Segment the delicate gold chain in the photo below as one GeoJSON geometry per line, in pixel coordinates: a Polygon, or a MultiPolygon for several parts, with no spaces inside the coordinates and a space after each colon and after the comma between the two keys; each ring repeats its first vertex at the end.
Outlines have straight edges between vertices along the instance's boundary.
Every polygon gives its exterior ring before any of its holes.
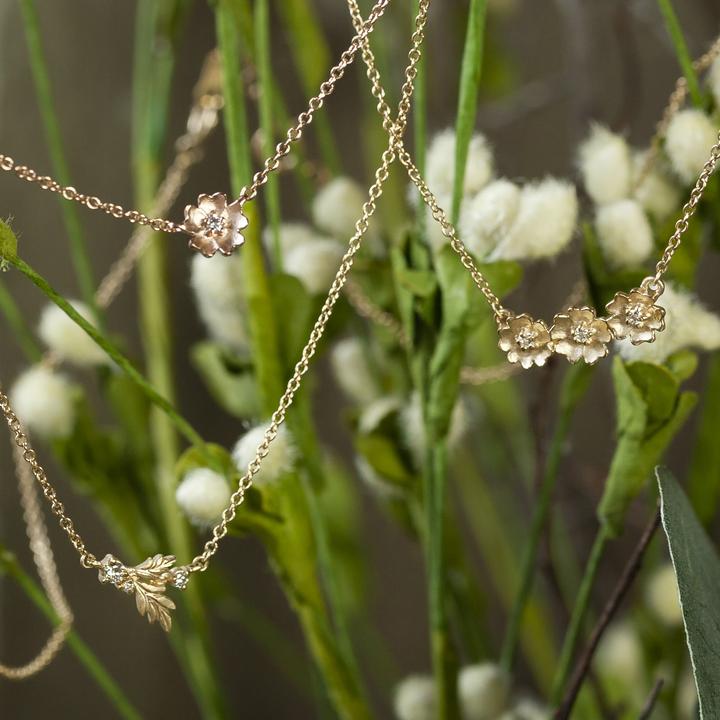
{"type": "Polygon", "coordinates": [[[63,503],[58,499],[56,491],[50,483],[44,470],[38,462],[36,455],[22,426],[11,406],[8,398],[0,386],[0,409],[3,413],[8,426],[14,437],[14,442],[22,452],[22,458],[29,467],[39,485],[50,506],[51,511],[59,520],[59,524],[68,536],[71,543],[80,556],[80,561],[84,568],[98,567],[99,563],[94,555],[88,551],[83,540],[76,530],[72,519],[67,515],[63,503]]]}
{"type": "MultiPolygon", "coordinates": [[[[286,139],[276,145],[274,154],[265,160],[263,168],[255,174],[251,184],[242,190],[238,200],[241,204],[254,198],[259,188],[267,182],[269,175],[280,167],[281,160],[289,153],[292,145],[302,137],[304,129],[312,122],[315,112],[322,107],[326,98],[332,94],[338,81],[344,76],[346,70],[352,63],[362,40],[371,33],[375,24],[383,14],[390,0],[377,0],[363,27],[353,38],[349,46],[342,54],[338,63],[331,68],[328,79],[321,84],[319,93],[309,100],[307,109],[299,114],[296,119],[296,124],[287,131],[286,139]]],[[[77,202],[91,210],[98,210],[119,219],[125,219],[134,224],[148,227],[154,231],[170,233],[189,233],[184,224],[176,223],[161,217],[154,217],[133,209],[129,210],[118,204],[105,201],[98,197],[78,192],[73,186],[64,186],[48,175],[41,175],[35,170],[27,166],[19,164],[14,158],[6,154],[0,154],[0,170],[13,174],[21,179],[37,185],[42,189],[58,194],[65,200],[77,202]]],[[[176,172],[181,173],[182,169],[178,167],[176,172]]]]}
{"type": "MultiPolygon", "coordinates": [[[[263,459],[267,455],[270,445],[277,435],[279,429],[309,367],[309,363],[314,354],[352,267],[355,256],[360,249],[362,240],[368,229],[370,220],[389,174],[390,166],[396,158],[394,147],[402,136],[406,127],[415,76],[417,69],[430,0],[420,0],[412,40],[412,48],[408,55],[409,59],[395,123],[388,123],[390,138],[388,147],[383,153],[381,163],[375,174],[375,180],[368,192],[368,199],[363,205],[361,217],[356,224],[356,231],[350,240],[349,245],[322,308],[283,395],[252,461],[248,465],[246,472],[239,481],[237,490],[231,495],[230,503],[213,529],[211,539],[206,542],[202,553],[195,557],[187,568],[192,572],[204,571],[208,566],[210,558],[217,552],[220,542],[227,534],[228,528],[253,481],[263,459]]],[[[358,29],[358,36],[364,38],[367,34],[358,29]]]]}
{"type": "Polygon", "coordinates": [[[37,571],[46,594],[58,617],[59,622],[42,648],[35,658],[21,666],[8,666],[0,663],[0,676],[13,680],[24,680],[36,674],[49,665],[62,648],[74,621],[73,615],[63,591],[58,575],[42,511],[38,499],[30,466],[24,462],[23,452],[19,446],[13,444],[16,471],[27,534],[37,571]]]}

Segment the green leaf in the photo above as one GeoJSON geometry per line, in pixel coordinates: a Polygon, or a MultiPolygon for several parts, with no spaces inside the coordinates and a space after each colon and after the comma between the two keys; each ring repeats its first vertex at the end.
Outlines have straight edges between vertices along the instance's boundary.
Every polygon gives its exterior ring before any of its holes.
{"type": "Polygon", "coordinates": [[[690,392],[680,392],[677,380],[665,368],[645,363],[625,364],[617,357],[612,367],[618,411],[617,428],[617,444],[598,511],[599,520],[607,526],[611,534],[620,534],[628,507],[642,489],[653,468],[659,461],[672,440],[684,424],[697,401],[697,396],[690,392]]]}
{"type": "Polygon", "coordinates": [[[3,261],[9,261],[14,259],[17,255],[17,249],[18,243],[16,235],[8,224],[1,220],[0,221],[0,256],[3,261]]]}
{"type": "Polygon", "coordinates": [[[260,400],[256,381],[251,367],[231,363],[226,350],[214,342],[207,341],[196,344],[191,351],[191,358],[194,366],[201,376],[214,400],[227,412],[235,417],[244,418],[258,417],[260,413],[260,400]]]}
{"type": "Polygon", "coordinates": [[[683,382],[691,377],[697,369],[698,363],[698,354],[690,350],[687,349],[676,352],[665,360],[664,364],[670,372],[674,375],[678,382],[683,382]]]}
{"type": "Polygon", "coordinates": [[[400,285],[414,295],[425,298],[432,296],[436,290],[437,286],[437,277],[432,271],[416,270],[403,268],[398,271],[397,275],[397,279],[400,285]]]}
{"type": "Polygon", "coordinates": [[[456,127],[455,174],[453,188],[451,218],[454,224],[458,222],[463,191],[468,151],[475,125],[479,87],[481,78],[484,49],[485,20],[488,0],[471,0],[462,60],[456,127]]]}
{"type": "Polygon", "coordinates": [[[316,306],[316,302],[308,293],[303,285],[296,277],[283,274],[274,274],[269,278],[270,288],[278,308],[292,308],[292,312],[278,312],[277,317],[279,341],[286,368],[292,368],[300,356],[311,330],[315,318],[319,310],[316,306]]]}
{"type": "Polygon", "coordinates": [[[408,487],[415,478],[398,452],[396,444],[386,437],[378,433],[372,433],[365,435],[358,435],[355,439],[355,449],[382,478],[392,483],[408,487]]]}
{"type": "Polygon", "coordinates": [[[695,515],[687,498],[672,474],[666,468],[657,468],[656,473],[660,492],[662,521],[677,579],[687,642],[692,662],[693,672],[699,700],[701,720],[710,720],[720,717],[720,641],[720,559],[715,548],[695,515]]]}
{"type": "Polygon", "coordinates": [[[182,454],[176,463],[175,472],[178,479],[182,479],[189,471],[200,468],[208,468],[219,474],[224,475],[231,482],[237,474],[237,470],[231,456],[225,448],[219,445],[208,443],[202,452],[195,448],[191,447],[182,454]]]}

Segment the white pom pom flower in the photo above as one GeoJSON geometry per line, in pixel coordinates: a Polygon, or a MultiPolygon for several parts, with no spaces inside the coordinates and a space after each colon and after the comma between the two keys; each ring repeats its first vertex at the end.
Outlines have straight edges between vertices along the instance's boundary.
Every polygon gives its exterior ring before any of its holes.
{"type": "MultiPolygon", "coordinates": [[[[110,362],[107,356],[89,335],[57,306],[49,303],[42,311],[38,327],[38,334],[47,347],[60,359],[69,363],[82,367],[88,367],[106,364],[110,362]]],[[[97,320],[89,307],[80,301],[72,300],[71,305],[82,317],[93,325],[97,325],[97,320]]]]}
{"type": "Polygon", "coordinates": [[[376,399],[380,394],[380,389],[368,362],[367,350],[364,343],[358,338],[352,337],[339,341],[333,348],[330,354],[330,362],[337,382],[341,389],[351,400],[359,405],[364,406],[376,399]]]}
{"type": "Polygon", "coordinates": [[[436,720],[437,712],[437,701],[434,681],[432,677],[417,675],[408,677],[399,683],[395,690],[394,697],[394,706],[395,714],[398,720],[436,720]]]}
{"type": "Polygon", "coordinates": [[[181,510],[191,523],[201,528],[213,526],[219,521],[223,511],[229,504],[232,491],[229,484],[224,476],[208,468],[196,468],[186,473],[176,490],[176,501],[181,510]]]}
{"type": "MultiPolygon", "coordinates": [[[[281,425],[275,438],[270,445],[266,457],[262,459],[259,470],[254,477],[253,482],[257,485],[274,481],[292,470],[296,459],[297,451],[291,436],[286,427],[281,425]]],[[[239,472],[244,475],[248,467],[255,457],[258,448],[262,442],[270,423],[256,426],[239,438],[232,451],[232,458],[239,472]]]]}
{"type": "Polygon", "coordinates": [[[561,252],[571,241],[577,223],[578,205],[575,187],[570,183],[550,177],[522,188],[519,208],[514,223],[505,237],[491,254],[490,258],[494,260],[531,260],[552,257],[561,252]]]}
{"type": "Polygon", "coordinates": [[[614,270],[637,266],[643,263],[652,253],[654,246],[652,229],[645,213],[638,201],[626,199],[599,206],[597,210],[595,222],[599,244],[608,266],[614,270]]]}
{"type": "Polygon", "coordinates": [[[637,184],[634,190],[633,197],[639,202],[649,215],[659,221],[665,220],[679,207],[681,199],[681,192],[676,180],[672,178],[666,162],[661,158],[656,158],[652,165],[641,180],[640,175],[644,170],[647,156],[647,152],[639,152],[634,155],[633,162],[633,182],[637,184]]]}
{"type": "Polygon", "coordinates": [[[660,364],[677,351],[688,348],[710,351],[720,349],[720,317],[705,308],[693,294],[667,283],[665,291],[657,303],[665,309],[665,330],[657,334],[655,342],[634,346],[627,341],[616,341],[616,346],[621,357],[630,362],[641,361],[660,364]]]}
{"type": "Polygon", "coordinates": [[[632,165],[630,149],[624,138],[610,131],[602,125],[596,124],[591,129],[590,136],[581,144],[579,152],[579,164],[587,192],[594,201],[599,204],[611,203],[628,197],[631,189],[632,173],[632,165]]]}
{"type": "Polygon", "coordinates": [[[657,570],[650,578],[646,592],[646,600],[649,607],[660,621],[669,626],[679,626],[682,622],[682,612],[679,600],[677,581],[673,567],[669,562],[657,570]]]}
{"type": "Polygon", "coordinates": [[[312,209],[312,215],[315,225],[323,231],[336,238],[345,242],[354,235],[356,228],[356,222],[361,218],[363,205],[367,199],[367,194],[359,183],[348,177],[337,177],[332,180],[322,187],[313,200],[312,209]]]}
{"type": "Polygon", "coordinates": [[[298,278],[309,293],[314,295],[327,293],[338,270],[345,251],[344,247],[334,240],[325,238],[318,238],[311,241],[297,245],[284,256],[284,271],[288,274],[298,278]]]}
{"type": "Polygon", "coordinates": [[[718,132],[717,128],[709,116],[699,109],[686,109],[677,113],[671,121],[667,130],[665,142],[665,149],[673,168],[683,182],[689,185],[694,184],[709,156],[710,150],[717,140],[718,132]]]}
{"type": "Polygon", "coordinates": [[[460,671],[458,678],[458,690],[460,703],[464,720],[494,720],[506,709],[509,700],[510,680],[506,673],[498,666],[493,663],[487,662],[463,667],[460,671]]]}
{"type": "MultiPolygon", "coordinates": [[[[428,148],[426,162],[426,181],[431,191],[437,196],[451,197],[453,188],[455,174],[455,153],[456,141],[455,132],[450,128],[434,136],[428,148]]],[[[492,178],[494,171],[494,164],[492,151],[485,137],[480,134],[476,134],[472,138],[469,146],[463,185],[463,197],[473,195],[480,191],[492,178]]],[[[445,204],[440,203],[443,208],[448,209],[445,204]]]]}
{"type": "Polygon", "coordinates": [[[602,675],[622,682],[625,687],[636,688],[643,682],[643,673],[644,662],[642,646],[636,630],[629,622],[621,621],[611,626],[604,635],[598,648],[596,659],[598,669],[602,675]]]}
{"type": "Polygon", "coordinates": [[[218,254],[209,259],[197,253],[192,260],[190,281],[199,315],[211,338],[225,346],[236,351],[246,350],[250,342],[246,322],[245,301],[241,290],[242,284],[242,254],[226,257],[218,254]]]}
{"type": "MultiPolygon", "coordinates": [[[[402,409],[400,415],[400,430],[413,457],[418,465],[424,462],[427,446],[420,396],[416,390],[410,397],[409,401],[402,409]]],[[[463,399],[459,397],[452,412],[447,442],[449,448],[454,448],[459,445],[470,427],[470,414],[463,399]]]]}
{"type": "MultiPolygon", "coordinates": [[[[278,235],[282,254],[284,255],[299,246],[317,239],[322,236],[311,225],[301,222],[288,222],[286,223],[281,223],[278,228],[278,235]]],[[[274,247],[274,238],[271,226],[266,226],[263,230],[262,238],[266,249],[272,254],[274,247]]]]}
{"type": "Polygon", "coordinates": [[[17,416],[30,433],[46,440],[63,439],[70,435],[74,427],[76,414],[75,402],[80,392],[79,387],[70,382],[65,376],[43,365],[35,365],[27,370],[16,380],[9,393],[10,401],[17,416]]]}
{"type": "Polygon", "coordinates": [[[505,178],[491,182],[473,197],[467,199],[463,204],[460,217],[459,228],[462,240],[468,249],[479,258],[484,258],[510,230],[519,210],[521,193],[520,188],[505,178]]]}

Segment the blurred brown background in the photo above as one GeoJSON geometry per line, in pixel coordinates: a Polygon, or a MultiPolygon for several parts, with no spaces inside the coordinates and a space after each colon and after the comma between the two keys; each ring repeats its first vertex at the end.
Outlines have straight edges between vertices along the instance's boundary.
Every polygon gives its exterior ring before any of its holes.
{"type": "MultiPolygon", "coordinates": [[[[591,117],[625,130],[637,145],[647,141],[679,71],[653,0],[498,0],[492,25],[493,41],[513,60],[518,86],[507,96],[482,104],[478,123],[495,147],[499,173],[513,177],[532,177],[552,173],[574,176],[573,153],[591,117]]],[[[128,154],[134,3],[105,0],[37,0],[47,54],[75,187],[126,204],[132,204],[128,154]]],[[[51,522],[59,568],[82,634],[147,718],[196,718],[193,701],[161,632],[140,621],[126,598],[95,583],[51,522]]],[[[423,572],[420,554],[367,499],[362,519],[369,562],[374,621],[393,651],[400,674],[428,670],[423,572]]],[[[18,6],[14,0],[0,0],[0,149],[43,172],[50,168],[30,74],[18,6]]],[[[222,679],[230,699],[232,718],[310,718],[314,712],[245,635],[219,622],[216,632],[222,679]]],[[[66,295],[77,295],[56,199],[5,175],[0,178],[0,216],[11,216],[21,236],[21,253],[66,295]]],[[[38,677],[20,684],[0,683],[0,718],[112,717],[107,702],[69,651],[38,677]]],[[[187,360],[187,347],[202,336],[188,289],[188,254],[180,247],[171,254],[177,366],[182,409],[206,437],[230,444],[240,429],[213,405],[187,360]]],[[[430,124],[437,131],[453,121],[466,2],[446,0],[434,3],[429,30],[430,124]]],[[[575,477],[574,492],[593,492],[607,463],[608,444],[614,418],[601,382],[581,412],[563,473],[575,477]]],[[[240,597],[250,599],[301,645],[300,635],[259,549],[253,542],[228,542],[221,561],[232,574],[240,597]]],[[[5,662],[22,662],[40,647],[49,628],[16,588],[0,577],[0,658],[5,662]]],[[[200,61],[213,42],[212,14],[199,0],[187,29],[176,75],[170,137],[180,134],[200,61]]],[[[347,151],[347,170],[362,179],[368,169],[356,152],[358,72],[353,70],[326,107],[347,151]]],[[[0,539],[30,567],[7,441],[0,440],[0,539]]],[[[550,308],[558,304],[578,271],[577,256],[571,252],[555,264],[528,272],[523,295],[550,308]]],[[[97,275],[104,273],[130,234],[128,225],[81,209],[97,275]]],[[[694,56],[702,53],[720,28],[720,5],[714,0],[684,0],[676,4],[694,56]]],[[[228,187],[222,132],[215,134],[204,164],[194,173],[181,199],[228,187]]],[[[73,495],[61,473],[51,473],[80,528],[98,553],[109,547],[105,533],[83,498],[73,495]]],[[[112,331],[127,336],[134,357],[141,357],[132,284],[110,311],[112,331]]],[[[338,54],[352,35],[343,0],[317,0],[325,28],[338,54]]],[[[5,388],[24,365],[6,325],[0,321],[0,377],[5,388]]],[[[2,277],[30,318],[36,318],[44,300],[15,272],[2,277]]],[[[392,42],[406,41],[409,2],[396,0],[396,9],[376,29],[392,42]]],[[[335,393],[323,398],[323,434],[329,444],[345,448],[335,393]]],[[[720,309],[717,267],[705,267],[704,298],[714,309],[720,309]]],[[[292,85],[291,62],[281,37],[276,43],[276,71],[292,85]]],[[[580,534],[592,518],[579,516],[571,521],[580,534]]],[[[287,208],[286,219],[303,217],[303,208],[287,208]]],[[[295,88],[291,106],[299,110],[303,102],[295,88]]],[[[683,446],[676,450],[676,462],[683,467],[683,446]]]]}

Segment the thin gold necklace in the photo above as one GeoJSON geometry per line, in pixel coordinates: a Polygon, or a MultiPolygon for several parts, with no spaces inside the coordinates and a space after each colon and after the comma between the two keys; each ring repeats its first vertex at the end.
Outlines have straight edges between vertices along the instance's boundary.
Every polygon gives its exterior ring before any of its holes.
{"type": "MultiPolygon", "coordinates": [[[[396,158],[395,146],[404,133],[407,123],[417,63],[420,59],[428,8],[430,0],[420,0],[415,30],[395,121],[389,131],[389,144],[383,154],[354,233],[326,299],[283,395],[253,459],[238,484],[202,552],[186,565],[177,566],[175,556],[158,554],[148,558],[137,566],[127,566],[109,553],[100,561],[87,547],[39,462],[28,437],[12,408],[7,396],[0,387],[0,407],[24,461],[28,465],[59,522],[79,556],[82,567],[98,570],[99,580],[134,595],[138,611],[150,621],[159,623],[164,630],[169,631],[172,623],[171,614],[176,605],[166,593],[169,586],[182,590],[186,587],[192,574],[205,571],[227,533],[231,523],[282,424],[305,375],[346,281],[388,177],[390,167],[396,158]]],[[[355,37],[358,43],[368,35],[371,26],[368,21],[355,37]]],[[[375,7],[385,6],[389,0],[382,0],[375,7]]],[[[266,163],[266,169],[275,169],[274,163],[266,163]]]]}

